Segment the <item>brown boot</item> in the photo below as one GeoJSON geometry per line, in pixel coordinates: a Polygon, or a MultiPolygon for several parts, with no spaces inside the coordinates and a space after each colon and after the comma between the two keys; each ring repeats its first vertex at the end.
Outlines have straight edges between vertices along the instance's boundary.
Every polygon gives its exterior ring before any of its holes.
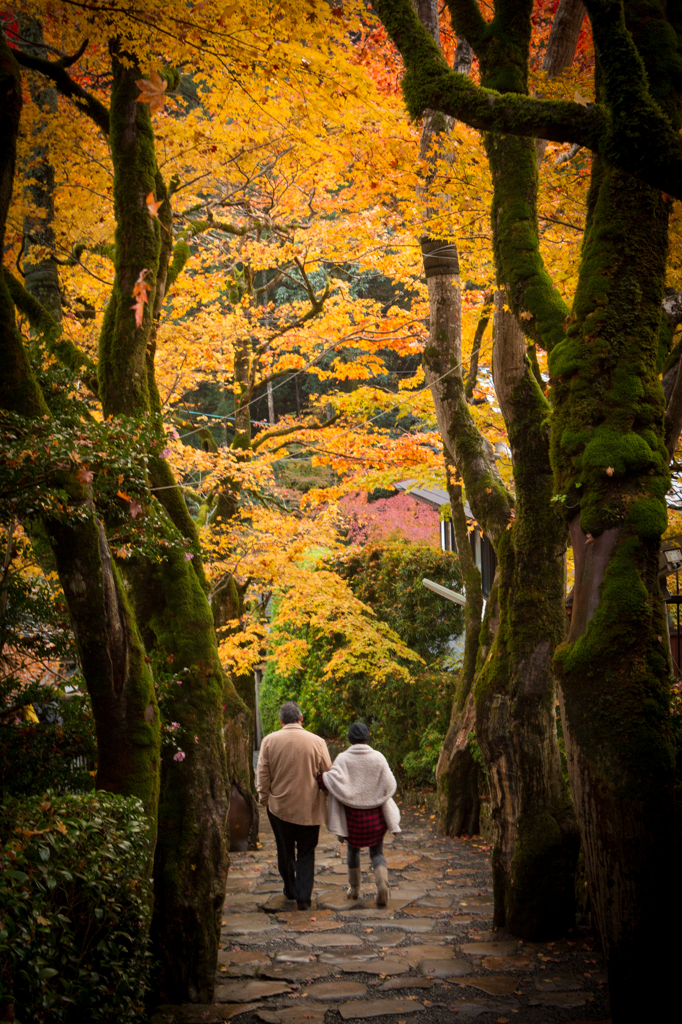
{"type": "Polygon", "coordinates": [[[386,865],[382,864],[375,867],[374,871],[377,890],[376,901],[376,906],[386,906],[390,895],[390,891],[388,885],[388,874],[386,865]]]}
{"type": "Polygon", "coordinates": [[[349,868],[348,872],[349,880],[349,886],[347,892],[347,898],[353,900],[359,899],[360,893],[360,889],[362,878],[362,872],[360,868],[349,868]]]}

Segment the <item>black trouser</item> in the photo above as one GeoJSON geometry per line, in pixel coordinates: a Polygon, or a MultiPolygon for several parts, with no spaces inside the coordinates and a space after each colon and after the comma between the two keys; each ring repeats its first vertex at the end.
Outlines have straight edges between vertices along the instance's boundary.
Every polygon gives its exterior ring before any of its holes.
{"type": "Polygon", "coordinates": [[[278,869],[283,880],[285,896],[289,899],[294,899],[300,902],[310,902],[314,881],[314,856],[319,834],[319,825],[310,826],[291,823],[277,817],[268,810],[268,815],[276,841],[278,857],[278,869]]]}
{"type": "MultiPolygon", "coordinates": [[[[372,869],[382,865],[386,866],[386,860],[383,851],[383,839],[376,844],[369,847],[369,852],[372,869]]],[[[355,847],[348,843],[347,846],[347,863],[349,869],[360,868],[360,848],[355,847]]]]}

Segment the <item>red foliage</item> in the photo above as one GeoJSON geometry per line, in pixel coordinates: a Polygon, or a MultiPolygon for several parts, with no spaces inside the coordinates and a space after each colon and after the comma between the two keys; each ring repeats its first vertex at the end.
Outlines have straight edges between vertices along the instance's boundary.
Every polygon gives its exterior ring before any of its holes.
{"type": "Polygon", "coordinates": [[[422,543],[440,549],[439,513],[407,494],[399,494],[393,497],[369,502],[365,492],[341,498],[339,505],[344,515],[350,538],[354,543],[380,542],[394,540],[405,540],[411,543],[422,543]]]}

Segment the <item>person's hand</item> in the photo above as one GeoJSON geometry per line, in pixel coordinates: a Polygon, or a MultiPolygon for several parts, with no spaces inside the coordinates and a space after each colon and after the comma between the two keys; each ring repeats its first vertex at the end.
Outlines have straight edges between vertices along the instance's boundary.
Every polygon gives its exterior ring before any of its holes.
{"type": "Polygon", "coordinates": [[[346,838],[341,836],[337,836],[338,841],[340,844],[344,844],[346,842],[346,838]]]}

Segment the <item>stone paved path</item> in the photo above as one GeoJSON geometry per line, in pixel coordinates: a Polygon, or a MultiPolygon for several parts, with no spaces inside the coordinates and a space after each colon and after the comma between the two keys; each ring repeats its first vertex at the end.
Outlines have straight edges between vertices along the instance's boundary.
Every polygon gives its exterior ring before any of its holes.
{"type": "Polygon", "coordinates": [[[474,1021],[478,1024],[542,1024],[552,1022],[609,1022],[608,998],[601,961],[589,931],[577,931],[574,941],[526,943],[492,930],[492,896],[488,846],[482,841],[452,840],[437,836],[433,821],[418,811],[403,812],[402,836],[387,836],[386,848],[391,888],[389,907],[377,909],[367,853],[363,851],[363,890],[359,902],[346,900],[345,849],[323,828],[317,850],[313,909],[309,912],[283,912],[282,884],[276,869],[275,843],[266,818],[262,825],[260,851],[232,855],[223,922],[215,1005],[159,1008],[152,1024],[206,1024],[234,1019],[239,1024],[325,1024],[369,1020],[374,1024],[445,1024],[474,1021]]]}

